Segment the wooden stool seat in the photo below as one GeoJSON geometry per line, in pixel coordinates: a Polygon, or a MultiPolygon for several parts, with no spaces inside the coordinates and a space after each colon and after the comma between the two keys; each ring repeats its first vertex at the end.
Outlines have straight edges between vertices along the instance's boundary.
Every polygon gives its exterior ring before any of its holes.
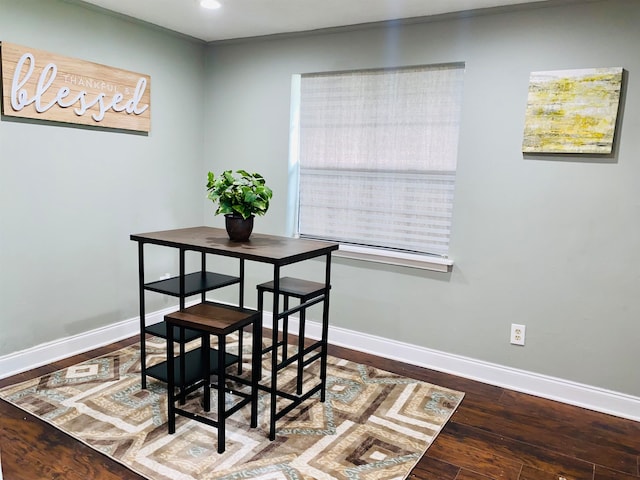
{"type": "MultiPolygon", "coordinates": [[[[279,283],[279,289],[281,294],[300,299],[303,301],[316,297],[324,293],[325,285],[321,283],[290,277],[283,277],[279,283]]],[[[274,281],[268,281],[257,286],[258,290],[273,292],[274,286],[274,281]]]]}
{"type": "Polygon", "coordinates": [[[175,433],[175,415],[179,414],[218,428],[218,453],[225,452],[225,419],[247,404],[251,404],[251,427],[257,427],[257,394],[260,368],[262,319],[258,311],[208,302],[204,302],[164,316],[167,327],[167,358],[175,360],[167,362],[168,404],[168,412],[169,434],[175,433]],[[250,324],[253,328],[253,345],[251,357],[252,372],[250,380],[226,373],[226,367],[237,362],[242,353],[241,348],[237,356],[226,353],[226,336],[236,331],[240,332],[250,324]],[[191,391],[204,386],[204,398],[203,405],[206,412],[210,411],[210,402],[211,374],[217,374],[217,421],[177,407],[175,403],[178,397],[175,392],[177,384],[180,388],[179,397],[183,398],[186,391],[191,391]],[[173,345],[175,327],[194,330],[201,333],[201,345],[199,349],[174,358],[173,345]],[[226,389],[226,379],[231,379],[237,382],[250,386],[250,393],[226,389]],[[241,400],[227,409],[225,405],[225,392],[240,396],[241,400]],[[210,335],[217,336],[217,349],[210,349],[210,335]]]}

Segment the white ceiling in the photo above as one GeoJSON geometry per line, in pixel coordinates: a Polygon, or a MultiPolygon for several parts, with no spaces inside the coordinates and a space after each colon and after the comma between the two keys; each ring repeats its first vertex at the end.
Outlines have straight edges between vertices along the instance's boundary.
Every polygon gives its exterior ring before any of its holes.
{"type": "Polygon", "coordinates": [[[83,0],[88,3],[187,35],[207,42],[228,39],[304,31],[325,28],[425,16],[525,3],[539,2],[545,0],[220,0],[222,8],[215,10],[205,10],[200,7],[198,0],[83,0]]]}

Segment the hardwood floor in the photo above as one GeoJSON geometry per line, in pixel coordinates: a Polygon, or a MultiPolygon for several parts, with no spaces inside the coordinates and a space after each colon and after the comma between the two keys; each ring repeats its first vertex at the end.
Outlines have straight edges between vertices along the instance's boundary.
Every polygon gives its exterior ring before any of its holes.
{"type": "MultiPolygon", "coordinates": [[[[622,419],[476,382],[462,378],[338,347],[330,347],[332,355],[465,392],[462,404],[410,475],[412,480],[640,480],[640,423],[622,419]]],[[[4,480],[42,480],[46,479],[83,480],[136,480],[144,478],[43,422],[5,402],[0,400],[0,453],[4,480]]],[[[136,337],[9,378],[0,380],[0,387],[39,376],[136,342],[136,337]]]]}

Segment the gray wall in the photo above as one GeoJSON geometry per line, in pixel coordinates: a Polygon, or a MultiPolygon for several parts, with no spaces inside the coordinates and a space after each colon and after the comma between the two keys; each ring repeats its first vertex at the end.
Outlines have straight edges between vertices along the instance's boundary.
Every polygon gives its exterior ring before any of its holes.
{"type": "MultiPolygon", "coordinates": [[[[151,75],[152,132],[146,136],[1,120],[0,129],[0,356],[137,316],[136,251],[130,233],[203,224],[223,225],[204,198],[205,171],[239,167],[262,172],[276,192],[270,214],[256,220],[256,231],[287,235],[288,215],[286,203],[290,84],[293,73],[458,61],[467,63],[451,255],[456,263],[451,275],[337,259],[334,267],[331,321],[335,326],[640,396],[637,362],[640,212],[637,190],[640,114],[638,1],[616,0],[520,10],[388,28],[379,27],[205,46],[198,43],[69,2],[57,0],[0,0],[0,39],[151,75]],[[529,71],[608,66],[623,66],[629,73],[624,115],[616,158],[525,158],[520,154],[529,71]],[[521,349],[507,343],[511,322],[527,324],[527,345],[521,349]]],[[[149,278],[175,269],[175,258],[165,251],[150,255],[149,278]]],[[[322,268],[319,261],[285,274],[317,276],[322,268]]],[[[166,306],[168,300],[150,296],[149,310],[166,306]]],[[[268,277],[268,273],[253,265],[249,272],[257,281],[268,277]]]]}
{"type": "MultiPolygon", "coordinates": [[[[137,248],[128,235],[134,233],[201,224],[203,213],[204,180],[201,175],[203,156],[202,98],[204,85],[204,45],[60,0],[0,0],[0,40],[151,75],[151,133],[147,136],[13,121],[3,116],[0,127],[0,356],[135,317],[138,311],[137,282],[137,248]]],[[[157,276],[172,269],[174,259],[158,254],[149,266],[149,275],[157,276]]],[[[150,309],[166,306],[163,298],[150,298],[150,309]]]]}
{"type": "MultiPolygon", "coordinates": [[[[640,205],[638,192],[640,132],[640,56],[636,53],[640,40],[640,3],[635,0],[612,0],[599,2],[529,8],[387,28],[381,27],[211,45],[207,54],[206,160],[204,169],[246,168],[264,173],[276,193],[269,214],[256,220],[256,231],[286,235],[288,215],[286,204],[290,87],[292,73],[460,61],[467,63],[451,251],[455,264],[451,275],[339,259],[335,261],[331,315],[333,325],[394,340],[640,396],[640,382],[637,372],[637,346],[639,337],[640,205]],[[616,158],[522,157],[521,146],[529,75],[530,71],[621,66],[628,71],[628,86],[616,158]],[[527,345],[519,348],[508,343],[511,322],[527,325],[527,345]]],[[[205,224],[223,225],[207,205],[204,218],[205,224]]]]}

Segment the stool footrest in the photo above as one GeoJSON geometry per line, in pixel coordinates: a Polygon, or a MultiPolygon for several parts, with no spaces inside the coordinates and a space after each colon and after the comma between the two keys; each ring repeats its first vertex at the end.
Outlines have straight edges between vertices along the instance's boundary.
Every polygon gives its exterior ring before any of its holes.
{"type": "Polygon", "coordinates": [[[277,394],[278,396],[292,401],[292,403],[286,406],[280,410],[276,413],[275,418],[277,420],[283,417],[306,400],[312,396],[316,393],[322,390],[323,386],[322,384],[319,384],[304,394],[300,396],[295,395],[284,392],[278,391],[277,394]]]}
{"type": "MultiPolygon", "coordinates": [[[[322,351],[316,352],[312,357],[306,358],[310,353],[322,347],[321,343],[319,342],[311,346],[306,347],[303,351],[299,351],[276,364],[276,367],[278,371],[299,360],[303,361],[303,365],[306,366],[312,363],[317,360],[322,358],[322,351]]],[[[262,351],[265,353],[273,348],[269,348],[262,351]]],[[[278,345],[282,345],[281,341],[278,345]]]]}
{"type": "Polygon", "coordinates": [[[223,421],[252,401],[252,397],[242,395],[244,398],[222,413],[222,418],[220,418],[220,414],[218,412],[218,419],[215,420],[206,416],[183,408],[175,407],[175,413],[197,421],[202,422],[214,427],[219,427],[220,422],[223,421]]]}

